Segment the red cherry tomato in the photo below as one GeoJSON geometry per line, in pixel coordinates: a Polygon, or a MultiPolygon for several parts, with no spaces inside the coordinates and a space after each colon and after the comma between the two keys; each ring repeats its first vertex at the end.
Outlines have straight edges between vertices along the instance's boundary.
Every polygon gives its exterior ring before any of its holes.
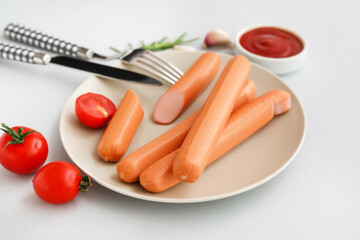
{"type": "Polygon", "coordinates": [[[11,128],[8,127],[4,124],[2,124],[3,128],[2,129],[5,133],[2,134],[0,138],[0,162],[2,166],[8,170],[18,174],[30,174],[35,172],[43,165],[47,158],[48,154],[48,145],[46,140],[43,135],[37,132],[32,129],[27,127],[19,126],[11,128]]]}
{"type": "Polygon", "coordinates": [[[89,92],[80,96],[76,100],[75,107],[75,111],[78,118],[84,125],[92,128],[96,128],[104,126],[112,117],[116,111],[116,107],[112,101],[106,97],[102,95],[89,92]]]}
{"type": "Polygon", "coordinates": [[[91,184],[90,183],[90,178],[86,176],[81,175],[79,170],[75,166],[70,163],[63,161],[56,161],[48,164],[43,167],[38,171],[33,180],[33,187],[37,195],[43,200],[50,203],[57,204],[61,204],[70,201],[76,197],[79,191],[86,192],[91,184]]]}

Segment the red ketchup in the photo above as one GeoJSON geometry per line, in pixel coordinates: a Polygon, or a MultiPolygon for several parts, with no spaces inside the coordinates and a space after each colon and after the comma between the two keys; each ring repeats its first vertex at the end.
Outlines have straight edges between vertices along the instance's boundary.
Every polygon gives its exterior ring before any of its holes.
{"type": "Polygon", "coordinates": [[[303,48],[303,45],[300,39],[291,33],[278,28],[270,27],[261,27],[249,31],[245,33],[241,36],[239,41],[242,47],[248,51],[257,55],[274,58],[284,58],[293,56],[301,52],[303,48]]]}

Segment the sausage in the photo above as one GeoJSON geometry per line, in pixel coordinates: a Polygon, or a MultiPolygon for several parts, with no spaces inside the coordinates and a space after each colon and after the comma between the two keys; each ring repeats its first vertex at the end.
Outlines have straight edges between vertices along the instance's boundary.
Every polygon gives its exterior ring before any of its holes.
{"type": "MultiPolygon", "coordinates": [[[[216,145],[215,150],[207,165],[212,163],[241,142],[268,123],[274,116],[284,113],[290,109],[291,101],[289,94],[285,91],[281,90],[272,90],[259,97],[240,108],[236,111],[232,113],[216,145]]],[[[156,193],[166,190],[181,182],[177,179],[176,179],[172,171],[172,166],[179,149],[177,149],[155,162],[142,172],[140,176],[140,183],[147,191],[156,193]]]]}
{"type": "MultiPolygon", "coordinates": [[[[192,125],[202,110],[199,110],[169,130],[127,156],[117,164],[117,172],[121,180],[130,183],[138,181],[141,172],[154,162],[171,152],[180,147],[192,125]]],[[[246,84],[237,99],[234,109],[238,108],[256,97],[256,87],[253,81],[248,80],[246,84]]]]}
{"type": "Polygon", "coordinates": [[[105,131],[98,144],[97,150],[98,154],[103,160],[112,162],[120,160],[123,156],[127,150],[143,117],[144,112],[139,99],[135,92],[129,88],[122,100],[113,117],[106,128],[105,131]]]}
{"type": "Polygon", "coordinates": [[[197,60],[185,73],[182,77],[163,94],[156,103],[153,113],[153,118],[156,123],[164,124],[168,124],[172,122],[192,103],[212,80],[220,68],[220,57],[217,53],[211,52],[204,52],[197,60]]]}
{"type": "Polygon", "coordinates": [[[247,58],[241,55],[237,55],[230,60],[225,67],[205,103],[202,111],[190,130],[183,143],[175,159],[173,166],[173,170],[175,177],[179,180],[189,182],[195,182],[200,176],[213,152],[212,152],[220,135],[223,130],[228,119],[233,109],[236,99],[240,92],[250,72],[251,64],[247,58]]]}

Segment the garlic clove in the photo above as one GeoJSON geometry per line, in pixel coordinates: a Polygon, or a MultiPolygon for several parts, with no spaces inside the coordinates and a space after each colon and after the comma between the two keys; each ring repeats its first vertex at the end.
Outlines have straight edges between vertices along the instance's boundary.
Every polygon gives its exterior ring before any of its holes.
{"type": "Polygon", "coordinates": [[[173,48],[173,50],[180,51],[195,51],[195,48],[191,46],[183,45],[174,45],[173,48]]]}
{"type": "Polygon", "coordinates": [[[213,46],[225,46],[232,47],[233,45],[233,44],[229,36],[225,31],[218,29],[208,32],[204,40],[202,47],[205,48],[213,46]]]}

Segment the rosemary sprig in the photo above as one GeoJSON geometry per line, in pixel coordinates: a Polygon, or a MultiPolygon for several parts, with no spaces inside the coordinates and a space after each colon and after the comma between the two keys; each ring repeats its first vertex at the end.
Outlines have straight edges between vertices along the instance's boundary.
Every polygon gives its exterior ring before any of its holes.
{"type": "MultiPolygon", "coordinates": [[[[173,41],[168,41],[168,37],[164,37],[158,41],[155,41],[149,44],[147,44],[143,41],[141,41],[141,46],[138,48],[140,48],[153,51],[158,51],[168,49],[174,47],[175,45],[179,45],[184,44],[198,40],[200,38],[195,38],[187,40],[183,40],[186,35],[186,33],[182,33],[178,38],[173,41]]],[[[118,53],[122,53],[127,51],[130,49],[134,49],[132,45],[130,43],[127,50],[123,51],[122,51],[114,47],[110,47],[110,49],[118,53]]]]}

